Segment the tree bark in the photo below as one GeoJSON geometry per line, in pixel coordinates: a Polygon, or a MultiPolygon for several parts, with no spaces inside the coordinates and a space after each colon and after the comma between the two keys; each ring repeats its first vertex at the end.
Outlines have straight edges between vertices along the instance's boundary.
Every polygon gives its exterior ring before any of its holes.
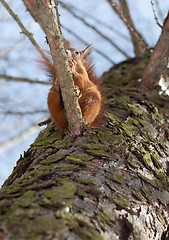
{"type": "Polygon", "coordinates": [[[148,65],[143,76],[142,82],[141,83],[141,87],[142,87],[144,91],[151,90],[153,90],[157,86],[159,82],[162,77],[166,80],[168,81],[169,80],[165,79],[169,77],[164,75],[168,75],[167,71],[169,59],[169,13],[164,23],[163,29],[155,48],[148,65]]]}
{"type": "MultiPolygon", "coordinates": [[[[148,58],[142,57],[129,60],[116,66],[103,75],[105,86],[107,111],[105,128],[87,130],[83,136],[71,142],[69,137],[64,135],[57,135],[55,126],[51,124],[42,132],[24,155],[20,157],[13,172],[4,184],[0,192],[0,239],[8,239],[12,240],[19,239],[31,239],[46,240],[50,239],[65,240],[115,239],[124,240],[128,239],[139,240],[150,240],[158,239],[167,240],[169,236],[169,179],[168,175],[169,141],[169,124],[165,115],[160,112],[160,100],[154,103],[148,95],[141,95],[134,86],[136,79],[140,78],[149,60],[148,58]]],[[[158,95],[158,98],[164,101],[164,97],[158,95]]],[[[165,102],[169,102],[166,95],[165,102]]],[[[165,110],[168,111],[168,105],[165,110]]]]}
{"type": "Polygon", "coordinates": [[[64,46],[63,37],[60,30],[60,26],[56,22],[53,6],[50,0],[36,0],[38,10],[41,17],[40,19],[43,25],[43,28],[46,34],[47,39],[49,44],[54,65],[56,70],[57,78],[64,104],[64,109],[65,109],[68,122],[68,127],[72,136],[80,135],[83,124],[81,110],[80,108],[77,97],[75,93],[75,88],[71,70],[68,63],[67,57],[64,46]]]}

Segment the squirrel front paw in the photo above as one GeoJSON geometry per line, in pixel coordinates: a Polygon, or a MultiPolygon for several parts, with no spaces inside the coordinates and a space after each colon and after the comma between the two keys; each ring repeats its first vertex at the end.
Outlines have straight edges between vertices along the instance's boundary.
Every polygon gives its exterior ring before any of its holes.
{"type": "Polygon", "coordinates": [[[73,76],[78,77],[79,75],[76,71],[76,66],[77,62],[73,59],[69,59],[69,65],[71,69],[73,76]]]}
{"type": "Polygon", "coordinates": [[[80,93],[80,89],[76,84],[75,86],[75,92],[77,97],[79,98],[83,95],[80,93]]]}

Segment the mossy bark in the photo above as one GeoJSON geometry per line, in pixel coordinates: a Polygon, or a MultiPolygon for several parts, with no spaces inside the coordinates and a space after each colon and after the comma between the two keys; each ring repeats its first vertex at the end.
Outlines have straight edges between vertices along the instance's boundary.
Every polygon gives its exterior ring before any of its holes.
{"type": "Polygon", "coordinates": [[[169,239],[169,215],[168,211],[169,201],[169,183],[168,170],[169,148],[168,97],[154,92],[150,94],[140,95],[137,86],[137,81],[141,76],[149,60],[146,56],[142,56],[117,65],[103,75],[107,109],[105,126],[98,129],[88,129],[83,136],[73,141],[66,135],[57,135],[57,131],[53,123],[40,133],[35,141],[24,155],[20,157],[13,172],[4,184],[0,192],[0,239],[22,240],[27,239],[45,240],[50,239],[66,240],[115,239],[134,239],[138,240],[157,239],[169,239]]]}

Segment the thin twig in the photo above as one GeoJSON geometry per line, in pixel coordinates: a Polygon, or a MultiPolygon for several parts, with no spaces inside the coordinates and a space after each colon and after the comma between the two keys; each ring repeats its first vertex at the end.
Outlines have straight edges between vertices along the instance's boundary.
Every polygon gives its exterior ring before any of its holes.
{"type": "Polygon", "coordinates": [[[48,111],[46,110],[40,110],[28,111],[24,112],[18,111],[13,111],[7,110],[9,111],[0,111],[0,114],[9,115],[22,115],[20,116],[25,115],[29,115],[43,113],[48,113],[48,111]]]}
{"type": "MultiPolygon", "coordinates": [[[[81,42],[85,45],[87,45],[85,46],[89,45],[89,43],[85,41],[79,36],[74,32],[72,31],[68,28],[62,24],[62,29],[64,29],[68,32],[74,36],[81,42]]],[[[115,62],[107,56],[101,51],[96,48],[95,47],[95,52],[96,52],[102,56],[107,60],[113,64],[115,64],[115,62]]]]}
{"type": "Polygon", "coordinates": [[[133,32],[138,40],[139,40],[141,44],[144,49],[149,49],[149,47],[138,34],[134,28],[135,27],[131,27],[127,20],[124,16],[122,11],[120,10],[119,9],[115,1],[113,0],[108,0],[108,1],[116,12],[120,17],[126,25],[127,26],[129,30],[133,32]]]}
{"type": "Polygon", "coordinates": [[[40,127],[48,124],[52,121],[50,117],[38,123],[39,128],[40,127]]]}
{"type": "Polygon", "coordinates": [[[154,4],[153,0],[151,0],[152,9],[153,11],[154,17],[158,26],[161,28],[162,28],[162,25],[159,23],[156,13],[154,6],[154,4]]]}
{"type": "Polygon", "coordinates": [[[164,19],[164,15],[162,9],[160,7],[159,1],[157,0],[155,0],[156,10],[157,8],[158,16],[162,19],[164,19]]]}
{"type": "Polygon", "coordinates": [[[27,82],[33,84],[38,84],[51,85],[51,83],[49,82],[41,81],[37,80],[33,80],[26,78],[13,77],[2,74],[0,75],[0,79],[3,79],[7,81],[12,81],[23,82],[27,82]]]}
{"type": "Polygon", "coordinates": [[[33,37],[33,34],[28,31],[22,23],[18,17],[12,10],[9,6],[4,0],[0,0],[0,1],[9,13],[14,19],[22,30],[22,33],[26,35],[29,39],[33,45],[37,50],[40,54],[44,60],[49,61],[47,57],[44,53],[43,51],[37,43],[33,37]]]}
{"type": "Polygon", "coordinates": [[[79,16],[75,13],[66,5],[62,2],[60,2],[61,6],[71,13],[72,15],[80,20],[87,26],[92,29],[103,38],[109,42],[120,52],[126,57],[129,58],[128,54],[126,53],[119,47],[108,37],[100,31],[94,26],[93,25],[88,23],[85,19],[79,16]]]}
{"type": "MultiPolygon", "coordinates": [[[[99,19],[97,18],[93,15],[86,11],[85,11],[70,3],[65,3],[64,1],[65,5],[68,5],[68,7],[74,9],[74,11],[80,13],[85,16],[85,17],[90,18],[95,21],[96,24],[100,26],[102,26],[115,33],[119,35],[117,36],[119,36],[126,39],[126,40],[130,40],[129,37],[119,30],[116,28],[115,30],[114,26],[111,25],[106,22],[101,21],[102,18],[99,19]]],[[[59,1],[57,2],[61,3],[61,1],[59,1]]]]}
{"type": "Polygon", "coordinates": [[[22,140],[29,136],[29,135],[34,134],[39,130],[39,127],[34,125],[32,126],[31,126],[27,129],[25,130],[15,137],[5,142],[0,145],[0,153],[1,153],[12,147],[22,140]]]}
{"type": "Polygon", "coordinates": [[[58,26],[59,28],[60,33],[62,34],[61,28],[60,15],[58,9],[58,1],[56,0],[54,0],[56,13],[58,26]]]}

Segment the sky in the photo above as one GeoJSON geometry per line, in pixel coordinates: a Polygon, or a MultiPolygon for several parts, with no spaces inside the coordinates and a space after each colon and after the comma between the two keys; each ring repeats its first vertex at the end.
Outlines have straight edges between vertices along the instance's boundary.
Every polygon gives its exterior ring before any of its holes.
{"type": "MultiPolygon", "coordinates": [[[[0,173],[0,186],[4,181],[8,177],[20,156],[26,151],[42,129],[37,126],[37,123],[49,116],[46,100],[49,89],[49,85],[10,82],[0,79],[0,173]],[[8,115],[3,113],[8,111],[8,115]],[[10,112],[15,112],[15,114],[10,114],[10,112]]],[[[61,1],[68,4],[75,13],[107,36],[111,41],[106,40],[78,19],[73,17],[67,10],[60,6],[59,9],[61,16],[62,29],[64,37],[70,41],[75,48],[82,50],[85,46],[84,42],[95,45],[95,52],[93,56],[97,75],[100,76],[107,71],[113,66],[113,62],[118,63],[125,60],[125,56],[114,48],[111,42],[112,40],[123,50],[127,53],[129,57],[134,57],[134,53],[129,34],[127,29],[123,23],[113,11],[106,0],[88,0],[84,1],[74,0],[61,1]],[[108,60],[97,52],[99,50],[110,59],[108,60]],[[83,43],[77,37],[83,39],[83,43]]],[[[1,31],[0,44],[0,74],[5,74],[17,77],[28,77],[26,78],[48,81],[47,75],[35,60],[40,57],[36,49],[32,46],[27,37],[22,34],[20,29],[11,17],[0,3],[0,27],[1,31]]],[[[157,41],[161,31],[160,27],[156,24],[151,5],[150,0],[127,0],[130,12],[135,25],[143,37],[150,47],[154,47],[157,41]]],[[[21,0],[7,0],[12,9],[19,17],[28,30],[32,33],[34,37],[43,50],[48,48],[45,40],[45,36],[39,27],[25,10],[25,8],[21,0]]],[[[163,23],[164,18],[167,14],[169,9],[169,1],[163,0],[155,1],[156,13],[161,24],[163,23]]]]}

